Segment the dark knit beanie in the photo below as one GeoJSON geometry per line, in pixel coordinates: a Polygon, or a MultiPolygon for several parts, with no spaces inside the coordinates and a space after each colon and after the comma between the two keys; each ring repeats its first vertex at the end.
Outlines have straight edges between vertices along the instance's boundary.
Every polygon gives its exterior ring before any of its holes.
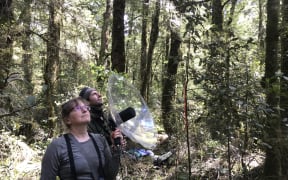
{"type": "Polygon", "coordinates": [[[96,89],[88,87],[85,87],[80,91],[79,96],[89,101],[89,97],[92,91],[96,91],[96,89]]]}

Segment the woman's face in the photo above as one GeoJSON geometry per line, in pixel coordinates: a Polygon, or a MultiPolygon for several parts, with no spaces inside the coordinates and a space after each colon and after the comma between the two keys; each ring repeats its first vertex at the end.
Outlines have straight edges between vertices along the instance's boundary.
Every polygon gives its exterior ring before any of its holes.
{"type": "Polygon", "coordinates": [[[89,113],[90,107],[85,104],[82,102],[77,102],[79,103],[75,104],[68,116],[66,120],[66,124],[70,126],[70,127],[72,126],[87,125],[90,121],[90,111],[89,113]]]}
{"type": "Polygon", "coordinates": [[[102,97],[100,93],[96,91],[92,91],[89,97],[89,101],[90,105],[99,105],[103,103],[102,101],[102,97]]]}

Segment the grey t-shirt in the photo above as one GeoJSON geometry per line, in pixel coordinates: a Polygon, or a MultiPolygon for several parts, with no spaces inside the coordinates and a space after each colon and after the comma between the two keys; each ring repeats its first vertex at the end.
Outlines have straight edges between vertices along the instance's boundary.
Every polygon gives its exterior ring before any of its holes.
{"type": "MultiPolygon", "coordinates": [[[[63,180],[67,180],[74,179],[71,172],[70,168],[70,164],[68,152],[66,142],[64,136],[60,136],[52,141],[50,145],[49,144],[42,160],[41,176],[40,180],[54,180],[58,176],[63,180]]],[[[92,139],[84,142],[78,142],[72,134],[68,134],[70,139],[74,160],[77,177],[78,180],[99,180],[99,171],[98,173],[99,161],[98,154],[94,146],[92,139]]],[[[118,172],[120,161],[120,152],[115,152],[112,157],[109,145],[108,145],[104,136],[97,134],[92,134],[99,148],[101,154],[103,167],[105,175],[105,179],[110,180],[115,178],[118,172]]]]}

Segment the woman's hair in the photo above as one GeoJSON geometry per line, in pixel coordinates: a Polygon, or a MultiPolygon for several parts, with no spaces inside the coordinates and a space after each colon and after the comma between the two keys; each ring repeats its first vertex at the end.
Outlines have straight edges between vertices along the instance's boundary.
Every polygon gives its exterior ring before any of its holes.
{"type": "Polygon", "coordinates": [[[86,105],[89,103],[84,99],[81,97],[76,97],[78,98],[74,98],[66,102],[61,105],[61,116],[64,124],[68,129],[69,127],[68,123],[67,125],[66,123],[66,119],[73,110],[75,106],[80,105],[78,104],[82,103],[86,105]]]}

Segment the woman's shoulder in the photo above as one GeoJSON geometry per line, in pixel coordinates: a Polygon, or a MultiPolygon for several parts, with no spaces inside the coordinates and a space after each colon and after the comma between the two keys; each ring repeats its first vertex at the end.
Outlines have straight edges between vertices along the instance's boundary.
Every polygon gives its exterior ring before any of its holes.
{"type": "Polygon", "coordinates": [[[91,135],[96,138],[101,138],[99,139],[104,138],[105,138],[104,135],[97,133],[88,133],[91,135]]]}
{"type": "Polygon", "coordinates": [[[50,146],[55,146],[53,147],[58,146],[56,147],[61,146],[62,146],[66,144],[65,140],[64,135],[61,135],[55,138],[51,141],[50,146]]]}
{"type": "Polygon", "coordinates": [[[89,133],[92,137],[98,141],[99,139],[102,143],[106,141],[106,139],[104,135],[96,133],[89,133]]]}
{"type": "Polygon", "coordinates": [[[61,154],[64,152],[62,151],[66,149],[66,145],[65,140],[63,136],[59,136],[59,137],[53,139],[47,147],[46,152],[47,156],[52,156],[52,154],[61,154]]]}

